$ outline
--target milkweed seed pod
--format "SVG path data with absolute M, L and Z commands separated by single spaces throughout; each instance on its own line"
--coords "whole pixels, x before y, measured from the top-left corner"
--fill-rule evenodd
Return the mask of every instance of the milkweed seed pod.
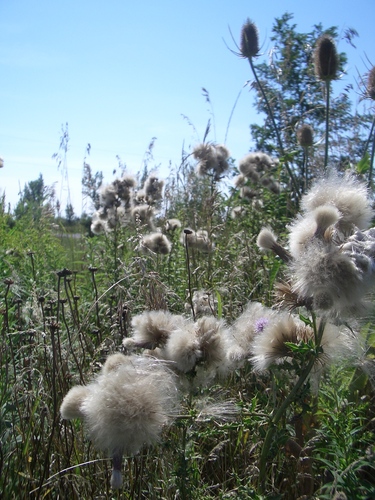
M 247 58 L 251 58 L 256 57 L 259 53 L 259 35 L 257 27 L 250 19 L 248 19 L 243 26 L 241 31 L 240 52 L 243 57 Z
M 370 71 L 368 76 L 368 80 L 367 91 L 369 97 L 373 100 L 375 100 L 375 65 Z
M 316 73 L 317 78 L 323 81 L 335 80 L 337 78 L 337 74 L 339 66 L 339 58 L 334 40 L 329 36 L 329 35 L 325 34 L 318 39 L 315 50 L 314 55 L 315 75 Z
M 297 133 L 297 139 L 300 146 L 304 147 L 308 147 L 313 145 L 313 130 L 311 126 L 306 124 L 303 124 L 298 128 Z

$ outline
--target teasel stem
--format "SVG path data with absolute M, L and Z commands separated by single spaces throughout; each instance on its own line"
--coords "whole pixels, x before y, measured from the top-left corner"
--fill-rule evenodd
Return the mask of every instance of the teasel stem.
M 284 163 L 295 190 L 296 194 L 299 195 L 299 187 L 294 175 L 288 162 L 286 158 L 286 154 L 284 149 L 279 131 L 276 124 L 273 112 L 266 94 L 262 85 L 257 75 L 253 62 L 253 58 L 248 57 L 248 59 L 252 72 L 266 104 L 267 109 L 269 116 L 271 119 L 274 130 L 275 131 L 278 144 L 281 154 L 284 159 Z
M 325 82 L 326 92 L 326 104 L 325 125 L 325 146 L 324 167 L 324 172 L 326 172 L 328 164 L 328 158 L 329 136 L 329 128 L 330 106 L 330 80 L 326 80 Z
M 326 323 L 326 320 L 322 319 L 317 329 L 316 318 L 314 311 L 312 313 L 312 324 L 314 332 L 315 344 L 315 349 L 314 353 L 310 353 L 310 358 L 306 366 L 300 375 L 295 385 L 275 413 L 271 419 L 262 448 L 259 465 L 259 483 L 261 491 L 265 492 L 265 487 L 267 459 L 269 455 L 272 442 L 278 423 L 284 415 L 287 409 L 294 401 L 309 375 L 315 363 L 317 357 L 319 353 L 323 334 Z
M 191 278 L 190 265 L 189 253 L 188 244 L 188 235 L 193 233 L 188 229 L 185 229 L 184 232 L 185 245 L 186 255 L 186 262 L 188 278 L 188 284 L 189 300 L 192 312 L 194 323 L 196 318 L 194 308 L 192 294 Z

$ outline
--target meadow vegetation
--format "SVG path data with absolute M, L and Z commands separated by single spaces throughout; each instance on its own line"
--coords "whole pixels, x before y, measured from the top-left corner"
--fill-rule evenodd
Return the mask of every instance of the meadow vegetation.
M 337 29 L 315 26 L 310 33 L 298 33 L 289 13 L 274 22 L 271 38 L 273 50 L 269 59 L 260 53 L 258 28 L 250 19 L 244 24 L 235 53 L 250 65 L 249 89 L 253 93 L 261 121 L 249 126 L 254 147 L 240 159 L 231 158 L 229 145 L 211 142 L 209 122 L 201 143 L 182 153 L 181 162 L 162 180 L 153 166 L 152 142 L 142 172 L 133 178 L 123 166 L 120 176 L 108 184 L 84 162 L 83 191 L 92 203 L 92 212 L 77 219 L 71 206 L 61 217 L 52 191 L 40 177 L 26 186 L 14 211 L 7 209 L 5 193 L 0 204 L 0 489 L 3 498 L 124 499 L 370 499 L 375 497 L 375 398 L 375 336 L 372 294 L 375 283 L 375 244 L 373 183 L 375 72 L 373 67 L 359 81 L 363 102 L 360 113 L 352 104 L 349 90 L 340 83 L 347 57 L 336 49 Z M 356 32 L 347 30 L 344 37 L 352 44 Z

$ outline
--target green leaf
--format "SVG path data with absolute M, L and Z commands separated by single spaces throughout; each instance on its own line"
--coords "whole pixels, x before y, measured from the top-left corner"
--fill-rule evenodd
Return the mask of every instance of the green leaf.
M 370 167 L 370 158 L 368 152 L 366 152 L 364 156 L 358 163 L 356 167 L 356 170 L 358 174 L 363 174 L 369 171 Z

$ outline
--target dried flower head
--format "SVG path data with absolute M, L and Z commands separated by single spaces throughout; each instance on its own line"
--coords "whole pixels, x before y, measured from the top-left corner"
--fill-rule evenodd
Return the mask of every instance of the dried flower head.
M 190 229 L 185 229 L 181 234 L 180 238 L 180 242 L 184 245 L 188 244 L 188 247 L 191 247 L 203 252 L 210 252 L 214 250 L 215 246 L 213 242 L 210 239 L 206 230 L 201 229 L 196 231 L 196 232 Z
M 313 145 L 313 130 L 311 126 L 307 124 L 303 124 L 298 128 L 297 133 L 297 138 L 299 145 L 305 148 Z
M 139 315 L 134 316 L 132 320 L 133 333 L 132 337 L 137 347 L 141 347 L 149 349 L 154 349 L 165 345 L 172 331 L 184 325 L 186 321 L 183 316 L 177 315 L 173 315 L 169 312 L 160 310 L 161 311 L 147 311 Z
M 369 72 L 368 76 L 367 87 L 367 93 L 369 97 L 373 100 L 375 100 L 375 66 L 373 66 Z
M 165 223 L 165 230 L 168 231 L 174 231 L 177 229 L 181 228 L 181 222 L 177 219 L 168 219 Z
M 219 145 L 204 143 L 196 146 L 193 150 L 193 156 L 199 161 L 197 169 L 198 175 L 203 176 L 212 173 L 214 174 L 216 179 L 220 179 L 221 176 L 229 167 L 228 159 L 230 154 L 227 148 L 223 145 Z
M 325 81 L 333 80 L 337 78 L 337 74 L 339 67 L 339 58 L 334 40 L 327 34 L 323 34 L 318 40 L 315 48 L 314 57 L 315 73 L 318 79 Z
M 141 241 L 140 245 L 140 249 L 141 249 L 143 253 L 148 253 L 152 252 L 153 253 L 166 255 L 170 253 L 172 248 L 172 244 L 164 234 L 156 232 L 144 236 Z
M 134 207 L 131 211 L 131 215 L 133 220 L 136 225 L 145 225 L 150 229 L 154 230 L 154 226 L 153 219 L 155 213 L 154 208 L 147 204 L 142 204 Z
M 251 346 L 252 356 L 251 360 L 254 366 L 254 371 L 262 371 L 266 370 L 273 364 L 281 363 L 294 356 L 294 352 L 287 343 L 297 344 L 301 342 L 307 343 L 314 341 L 314 332 L 312 328 L 304 323 L 298 318 L 292 315 L 285 313 L 280 313 L 272 318 L 260 334 L 255 335 Z M 348 329 L 344 328 L 340 329 L 333 324 L 327 323 L 324 327 L 321 343 L 322 350 L 316 361 L 314 370 L 319 371 L 330 363 L 333 359 L 346 356 L 350 353 L 352 345 Z
M 274 233 L 268 228 L 263 228 L 260 232 L 257 238 L 257 243 L 258 247 L 262 250 L 270 250 L 280 257 L 283 261 L 288 262 L 291 257 L 288 251 L 281 246 L 281 245 L 277 243 L 277 239 Z
M 336 207 L 340 213 L 340 218 L 338 224 L 338 229 L 346 234 L 351 233 L 354 227 L 361 229 L 367 229 L 370 225 L 371 221 L 374 216 L 374 211 L 366 185 L 352 176 L 340 176 L 332 172 L 328 178 L 323 178 L 315 183 L 306 195 L 302 198 L 301 205 L 304 212 L 310 212 L 319 206 L 324 205 L 332 205 Z
M 164 185 L 164 181 L 159 179 L 156 175 L 151 175 L 145 180 L 144 190 L 146 198 L 149 203 L 153 203 L 154 202 L 162 199 L 162 190 Z
M 228 343 L 227 356 L 230 363 L 237 363 L 244 360 L 250 356 L 251 343 L 255 335 L 262 330 L 275 313 L 271 309 L 264 307 L 260 302 L 249 302 L 243 312 L 232 325 L 228 337 Z
M 163 362 L 151 358 L 136 356 L 126 356 L 116 354 L 114 363 L 110 356 L 96 380 L 83 389 L 73 388 L 64 399 L 61 409 L 63 418 L 82 417 L 89 436 L 98 449 L 109 452 L 113 459 L 113 470 L 111 482 L 113 488 L 121 487 L 121 458 L 124 453 L 133 455 L 139 451 L 142 446 L 152 444 L 158 440 L 164 426 L 170 422 L 175 413 L 177 402 L 177 394 L 175 377 Z M 72 402 L 75 398 L 79 410 L 78 414 L 71 410 Z
M 242 27 L 241 33 L 240 50 L 241 55 L 246 58 L 251 58 L 256 57 L 259 53 L 260 48 L 259 45 L 259 35 L 257 27 L 254 22 L 248 19 L 247 20 Z

